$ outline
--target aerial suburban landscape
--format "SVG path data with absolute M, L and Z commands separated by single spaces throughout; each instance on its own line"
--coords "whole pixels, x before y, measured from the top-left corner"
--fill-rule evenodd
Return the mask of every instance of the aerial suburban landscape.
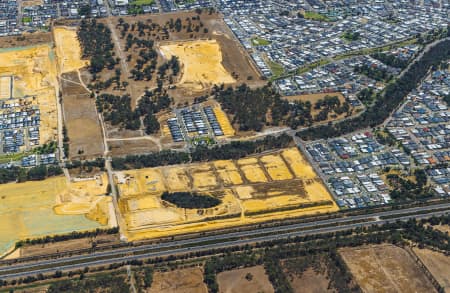
M 0 292 L 227 292 L 450 292 L 450 2 L 446 0 L 16 0 L 4 0 L 0 2 Z

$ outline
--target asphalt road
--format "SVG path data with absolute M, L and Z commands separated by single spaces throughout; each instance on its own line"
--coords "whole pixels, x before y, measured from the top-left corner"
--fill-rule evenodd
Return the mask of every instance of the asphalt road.
M 423 207 L 418 207 L 401 210 L 390 211 L 344 218 L 324 220 L 310 223 L 293 224 L 284 226 L 247 231 L 230 233 L 220 235 L 201 237 L 193 239 L 175 241 L 171 242 L 134 247 L 129 247 L 110 251 L 94 253 L 87 255 L 81 255 L 58 259 L 40 261 L 35 263 L 4 265 L 0 268 L 0 278 L 4 279 L 31 276 L 41 273 L 47 273 L 57 271 L 81 269 L 87 266 L 98 265 L 107 265 L 120 262 L 156 257 L 160 257 L 177 254 L 191 252 L 199 252 L 211 249 L 224 248 L 232 246 L 249 244 L 259 242 L 264 242 L 292 237 L 340 231 L 349 229 L 377 224 L 382 224 L 398 220 L 406 220 L 412 218 L 422 218 L 450 213 L 450 203 Z M 379 217 L 399 214 L 398 218 L 386 220 Z M 430 211 L 429 213 L 416 215 L 415 212 Z M 204 244 L 206 241 L 221 241 L 217 243 Z M 334 226 L 328 227 L 318 227 L 316 226 L 335 224 Z M 51 268 L 39 269 L 40 266 L 49 266 L 50 264 Z M 245 238 L 251 236 L 260 235 L 262 234 L 269 234 L 257 237 Z M 143 254 L 135 255 L 130 255 L 136 252 L 140 252 Z M 104 257 L 107 259 L 99 260 L 95 260 L 99 257 Z M 66 264 L 75 261 L 80 262 L 77 264 Z M 443 211 L 431 211 L 437 209 L 447 209 Z M 292 231 L 304 228 L 309 230 L 297 231 Z M 181 248 L 179 246 L 192 245 L 193 246 Z M 364 221 L 356 223 L 349 223 L 352 221 Z M 23 272 L 13 272 L 18 270 L 26 270 Z M 164 251 L 150 251 L 164 249 Z M 240 239 L 234 241 L 238 236 Z M 412 213 L 412 215 L 403 215 Z

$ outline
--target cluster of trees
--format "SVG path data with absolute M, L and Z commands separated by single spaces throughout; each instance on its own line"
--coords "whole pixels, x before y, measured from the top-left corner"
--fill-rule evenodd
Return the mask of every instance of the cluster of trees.
M 111 31 L 103 24 L 98 22 L 94 19 L 82 19 L 78 32 L 78 36 L 82 49 L 82 57 L 86 58 L 90 57 L 90 70 L 94 75 L 102 71 L 106 66 L 109 69 L 113 69 L 118 62 L 113 56 L 112 51 L 114 47 L 111 38 Z
M 450 58 L 450 40 L 444 40 L 430 49 L 429 51 L 425 52 L 421 59 L 413 63 L 408 70 L 402 77 L 387 85 L 383 93 L 379 97 L 363 114 L 343 122 L 339 122 L 332 125 L 325 125 L 317 127 L 313 129 L 309 129 L 298 132 L 298 136 L 305 140 L 312 140 L 340 136 L 363 128 L 374 127 L 382 123 L 390 114 L 403 100 L 406 95 L 415 88 L 428 71 L 431 66 L 437 66 L 442 60 L 446 60 Z
M 393 199 L 398 201 L 413 200 L 421 199 L 431 197 L 432 193 L 427 185 L 427 177 L 426 172 L 422 169 L 415 169 L 414 174 L 415 180 L 406 179 L 396 174 L 388 174 L 387 179 L 389 183 L 394 189 L 390 192 L 390 195 Z
M 407 67 L 408 64 L 408 60 L 399 58 L 391 54 L 381 53 L 383 52 L 376 52 L 378 53 L 371 54 L 371 57 L 380 61 L 385 64 L 389 66 L 403 69 Z
M 201 209 L 210 208 L 219 205 L 222 201 L 219 199 L 211 196 L 203 195 L 199 195 L 195 193 L 189 192 L 173 192 L 175 193 L 164 192 L 162 195 L 162 200 L 169 202 L 181 208 L 192 209 Z
M 124 292 L 122 293 L 131 292 L 130 287 L 127 283 L 125 274 L 120 275 L 118 274 L 100 274 L 92 278 L 85 278 L 82 274 L 78 280 L 74 279 L 64 280 L 58 282 L 52 283 L 46 292 L 50 293 L 69 292 L 77 293 L 78 292 L 96 292 L 100 287 L 102 292 Z
M 52 141 L 50 142 L 37 147 L 33 151 L 38 154 L 48 154 L 55 153 L 55 152 L 57 148 L 57 143 L 56 141 Z
M 367 65 L 363 64 L 365 65 L 357 66 L 353 69 L 355 73 L 367 75 L 366 76 L 377 81 L 389 82 L 393 77 L 392 75 L 388 73 L 386 69 L 384 69 Z
M 292 144 L 292 137 L 283 134 L 277 137 L 273 136 L 268 136 L 261 140 L 251 141 L 234 141 L 229 144 L 218 146 L 217 145 L 211 148 L 200 146 L 194 149 L 192 149 L 190 153 L 169 151 L 165 150 L 160 152 L 142 155 L 129 155 L 124 158 L 116 157 L 112 159 L 112 167 L 117 170 L 121 170 L 145 168 L 166 165 L 182 164 L 183 163 L 204 161 L 234 159 L 238 159 L 253 154 L 263 152 L 268 150 L 284 148 Z
M 300 101 L 289 102 L 281 98 L 280 94 L 269 85 L 261 88 L 253 89 L 244 84 L 234 89 L 230 87 L 225 90 L 223 86 L 214 88 L 215 99 L 221 103 L 223 109 L 233 117 L 232 124 L 239 124 L 239 129 L 244 131 L 251 130 L 260 131 L 266 125 L 274 125 L 272 126 L 287 125 L 294 129 L 300 126 L 310 126 L 315 122 L 326 120 L 329 113 L 341 114 L 345 112 L 349 113 L 351 109 L 348 103 L 341 103 L 337 97 L 327 97 L 315 104 L 315 109 L 321 110 L 314 118 L 311 113 L 312 105 L 309 101 L 304 102 Z
M 359 32 L 354 32 L 350 30 L 348 30 L 341 36 L 346 40 L 351 41 L 355 41 L 360 39 L 361 36 Z
M 11 182 L 19 182 L 34 181 L 43 180 L 49 177 L 60 175 L 63 173 L 62 169 L 56 165 L 40 165 L 35 167 L 29 168 L 23 168 L 15 166 L 8 168 L 0 168 L 0 184 Z
M 113 125 L 117 125 L 126 129 L 137 130 L 141 128 L 141 117 L 147 134 L 156 133 L 161 126 L 154 115 L 162 110 L 167 109 L 170 105 L 172 101 L 169 97 L 166 92 L 152 91 L 147 90 L 144 95 L 139 101 L 137 108 L 134 110 L 131 109 L 131 99 L 129 95 L 120 96 L 108 94 L 102 94 L 97 96 L 96 105 L 99 113 L 102 113 L 105 121 L 109 121 Z
M 102 170 L 100 171 L 104 171 L 105 167 L 105 159 L 103 158 L 96 158 L 95 160 L 81 161 L 77 160 L 73 160 L 69 163 L 66 164 L 66 168 L 71 169 L 80 169 L 81 171 L 85 171 L 90 172 L 95 168 Z

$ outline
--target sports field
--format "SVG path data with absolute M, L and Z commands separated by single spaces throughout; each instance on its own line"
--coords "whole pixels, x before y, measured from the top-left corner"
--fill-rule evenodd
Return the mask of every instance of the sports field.
M 0 49 L 0 75 L 10 75 L 14 76 L 14 91 L 13 96 L 20 98 L 26 96 L 36 96 L 35 102 L 39 107 L 41 115 L 40 136 L 40 144 L 55 140 L 57 136 L 57 115 L 56 96 L 58 85 L 56 63 L 54 52 L 49 44 L 45 44 L 28 47 L 18 48 Z
M 93 196 L 101 190 L 95 183 L 88 181 L 74 184 L 69 186 L 65 177 L 56 177 L 47 180 L 21 183 L 0 184 L 0 256 L 15 245 L 15 241 L 55 234 L 69 233 L 75 231 L 93 230 L 103 225 L 87 218 L 99 219 L 100 222 L 106 223 L 96 208 L 102 209 L 109 200 Z M 77 189 L 84 189 L 83 194 L 75 195 Z M 88 210 L 88 204 L 92 206 Z M 76 202 L 72 199 L 77 197 Z M 94 205 L 93 202 L 99 200 Z
M 161 46 L 160 49 L 163 55 L 169 60 L 172 56 L 177 56 L 182 66 L 182 74 L 179 85 L 195 90 L 202 90 L 214 84 L 231 84 L 236 82 L 234 78 L 226 70 L 222 64 L 222 52 L 220 46 L 216 40 L 194 40 L 196 41 L 176 42 Z
M 208 230 L 304 215 L 337 211 L 338 209 L 323 183 L 297 148 L 290 148 L 268 154 L 244 158 L 236 161 L 228 160 L 126 171 L 114 173 L 120 194 L 119 207 L 127 226 L 124 233 L 129 240 L 134 240 Z M 182 209 L 161 200 L 161 194 L 166 191 L 172 192 L 189 190 L 221 199 L 222 203 L 210 209 Z

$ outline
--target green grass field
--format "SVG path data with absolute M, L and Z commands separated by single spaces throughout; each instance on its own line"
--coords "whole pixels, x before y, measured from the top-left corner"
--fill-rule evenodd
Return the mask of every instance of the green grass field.
M 331 22 L 331 19 L 328 17 L 322 14 L 316 12 L 310 11 L 305 11 L 303 15 L 305 19 L 307 19 L 319 21 Z
M 154 4 L 155 1 L 153 0 L 134 0 L 129 3 L 132 5 L 140 6 L 145 5 L 149 5 Z
M 252 41 L 252 45 L 257 46 L 266 46 L 271 44 L 272 43 L 268 40 L 260 38 L 252 38 L 251 43 Z

